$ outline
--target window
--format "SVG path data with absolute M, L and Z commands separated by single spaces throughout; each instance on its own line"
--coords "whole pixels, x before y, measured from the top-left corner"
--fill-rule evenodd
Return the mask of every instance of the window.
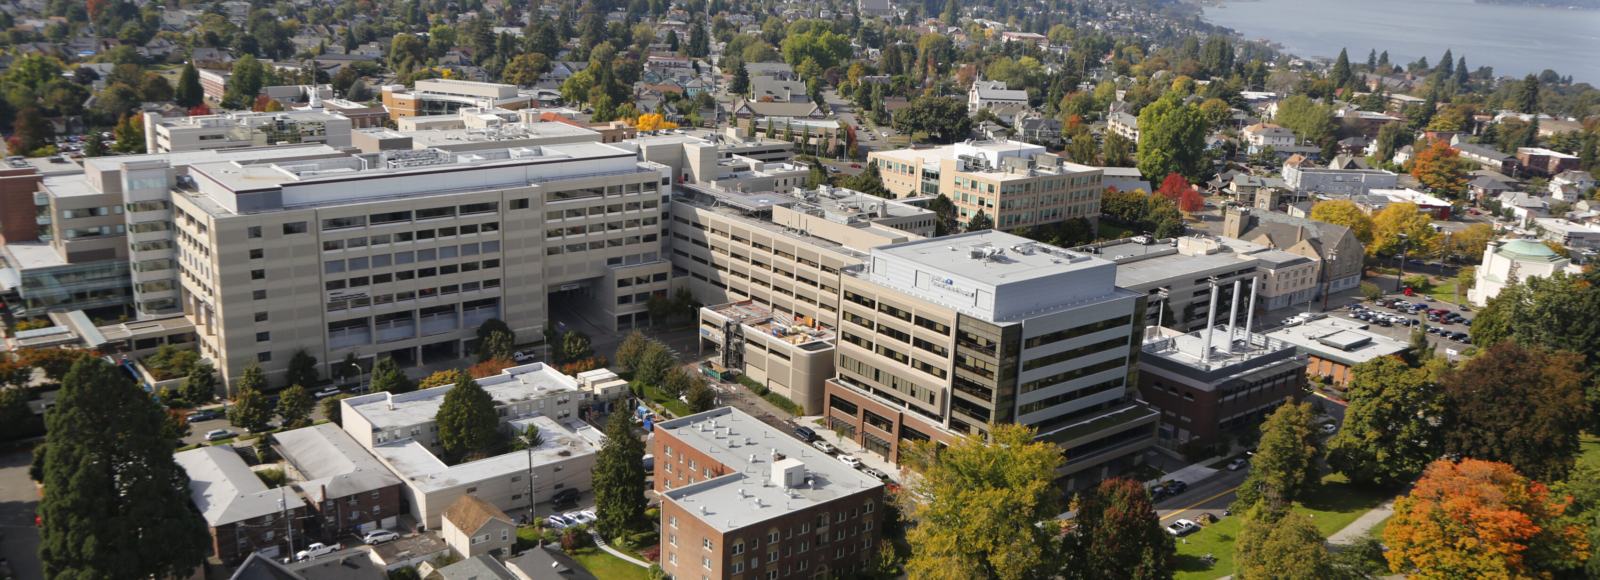
M 703 538 L 703 547 L 708 550 L 714 550 L 714 543 L 708 538 Z
M 263 237 L 262 232 L 262 228 L 259 226 L 251 226 L 247 228 L 247 238 L 254 239 L 258 239 Z
M 265 269 L 257 269 L 251 271 L 251 280 L 262 280 L 266 278 Z
M 256 312 L 254 318 L 254 322 L 266 322 L 268 319 L 268 312 Z
M 257 362 L 270 362 L 272 359 L 272 353 L 269 351 L 265 352 L 259 352 L 257 355 Z
M 367 221 L 367 216 L 351 216 L 353 217 L 335 218 L 326 219 L 322 220 L 322 231 L 366 226 Z
M 732 573 L 737 574 L 742 573 L 744 569 L 744 562 L 740 561 L 738 562 L 734 562 L 732 566 Z
M 674 528 L 678 528 L 678 521 L 676 516 L 669 516 L 669 525 Z
M 416 219 L 420 220 L 449 217 L 456 215 L 456 207 L 452 206 L 448 207 L 433 208 L 416 211 Z
M 503 528 L 501 535 L 501 542 L 508 541 L 509 537 L 509 530 L 504 530 Z
M 284 223 L 282 226 L 283 235 L 303 234 L 308 232 L 307 222 L 300 222 Z
M 705 569 L 710 570 L 712 569 L 711 561 L 708 557 L 702 556 L 702 564 Z
M 743 542 L 740 542 L 733 545 L 730 552 L 731 554 L 736 555 L 743 554 L 745 546 Z
M 266 290 L 253 290 L 253 300 L 263 300 L 267 298 Z
M 529 198 L 520 198 L 511 200 L 509 206 L 510 210 L 517 210 L 528 209 L 530 205 L 529 202 Z
M 256 335 L 256 341 L 259 342 L 270 341 L 270 332 L 257 332 Z
M 250 249 L 249 252 L 249 259 L 260 259 L 264 258 L 264 249 Z
M 471 545 L 476 545 L 487 542 L 490 536 L 486 534 L 485 535 L 473 537 L 471 541 Z

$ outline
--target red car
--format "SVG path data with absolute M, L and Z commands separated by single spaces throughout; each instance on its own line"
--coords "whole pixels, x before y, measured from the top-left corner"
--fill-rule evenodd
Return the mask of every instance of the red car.
M 1472 215 L 1479 215 L 1480 213 L 1478 210 L 1474 209 L 1468 209 L 1468 213 Z
M 859 168 L 862 166 L 861 165 L 857 163 L 854 163 L 850 164 L 851 169 L 852 168 Z

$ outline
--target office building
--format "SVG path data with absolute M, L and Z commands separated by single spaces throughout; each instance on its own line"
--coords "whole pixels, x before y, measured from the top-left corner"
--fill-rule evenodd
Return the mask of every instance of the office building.
M 1005 230 L 1051 224 L 1079 217 L 1098 221 L 1102 183 L 1101 169 L 1067 162 L 1064 158 L 1046 153 L 1046 148 L 1014 141 L 969 141 L 930 149 L 905 149 L 871 152 L 868 160 L 877 164 L 885 188 L 895 197 L 935 196 L 943 194 L 955 204 L 959 221 L 965 225 L 981 212 L 992 219 L 994 229 Z
M 337 148 L 350 147 L 351 120 L 343 115 L 319 110 L 279 112 L 231 112 L 213 115 L 167 118 L 156 112 L 145 112 L 142 117 L 148 153 L 166 153 L 217 149 L 263 147 L 279 145 L 321 143 Z
M 851 191 L 825 187 L 791 196 L 772 192 L 746 193 L 686 185 L 678 187 L 672 205 L 671 246 L 674 269 L 688 274 L 687 286 L 700 303 L 708 305 L 700 311 L 703 344 L 721 348 L 723 367 L 741 372 L 809 410 L 822 408 L 823 381 L 833 376 L 833 330 L 836 326 L 841 270 L 863 263 L 870 247 L 919 239 L 933 234 L 934 214 L 928 210 Z
M 1186 333 L 1162 327 L 1149 328 L 1142 346 L 1139 382 L 1141 398 L 1162 414 L 1157 444 L 1171 451 L 1191 457 L 1230 451 L 1217 446 L 1263 419 L 1284 402 L 1304 395 L 1308 355 L 1300 354 L 1292 344 L 1247 330 L 1245 325 L 1223 324 Z M 1253 309 L 1247 297 L 1242 305 L 1229 307 L 1231 311 Z M 1228 302 L 1220 302 L 1218 307 L 1227 307 Z
M 381 88 L 381 97 L 384 107 L 388 109 L 391 119 L 432 115 L 451 114 L 463 108 L 498 109 L 521 109 L 536 105 L 537 101 L 532 95 L 522 95 L 516 85 L 444 79 L 418 80 L 410 89 L 402 85 L 386 85 Z
M 476 381 L 495 400 L 501 430 L 511 438 L 530 425 L 538 427 L 544 442 L 531 451 L 499 449 L 500 455 L 449 465 L 438 458 L 446 451 L 439 440 L 436 417 L 446 395 L 456 385 L 448 385 L 401 394 L 375 393 L 341 400 L 343 430 L 403 482 L 404 503 L 412 519 L 438 530 L 444 510 L 462 497 L 470 494 L 502 511 L 527 510 L 537 500 L 546 503 L 554 492 L 569 488 L 591 490 L 590 474 L 601 439 L 600 432 L 573 417 L 584 396 L 574 380 L 545 365 L 537 363 L 506 369 L 500 374 Z M 530 459 L 533 479 L 529 485 Z
M 39 241 L 40 219 L 48 222 L 50 215 L 41 215 L 36 200 L 44 176 L 34 167 L 21 159 L 9 159 L 6 166 L 0 169 L 0 243 L 12 243 Z
M 864 264 L 845 269 L 841 291 L 837 378 L 826 382 L 826 416 L 831 428 L 885 459 L 898 462 L 905 441 L 949 441 L 961 435 L 983 435 L 989 423 L 1019 423 L 1036 429 L 1038 438 L 1062 446 L 1066 462 L 1057 475 L 1068 493 L 1130 467 L 1154 441 L 1159 415 L 1133 398 L 1147 296 L 1115 285 L 1117 264 L 1083 253 L 1068 251 L 1002 232 L 985 231 L 875 247 Z
M 1117 286 L 1148 295 L 1150 303 L 1144 324 L 1184 331 L 1205 325 L 1209 312 L 1210 284 L 1214 281 L 1223 286 L 1223 300 L 1232 300 L 1232 282 L 1260 277 L 1263 283 L 1254 291 L 1259 292 L 1256 305 L 1265 311 L 1308 302 L 1317 294 L 1318 260 L 1249 242 L 1201 234 L 1174 239 L 1169 243 L 1142 244 L 1129 239 L 1120 239 L 1072 248 L 1117 263 Z
M 171 227 L 181 285 L 181 308 L 201 333 L 201 355 L 213 360 L 230 384 L 247 365 L 260 364 L 270 377 L 284 370 L 293 352 L 304 349 L 325 364 L 355 354 L 365 369 L 379 357 L 395 358 L 403 367 L 454 359 L 469 351 L 479 323 L 498 317 L 522 337 L 541 333 L 552 309 L 576 310 L 611 331 L 648 319 L 643 304 L 651 293 L 665 294 L 670 263 L 661 256 L 660 223 L 665 167 L 637 160 L 635 153 L 609 145 L 581 143 L 556 146 L 477 151 L 457 155 L 435 149 L 394 150 L 349 157 L 280 163 L 194 163 L 173 202 Z
M 662 570 L 674 578 L 724 579 L 840 576 L 866 570 L 878 545 L 885 502 L 883 483 L 736 409 L 725 407 L 657 424 L 652 448 L 656 459 L 655 490 L 661 497 L 660 545 Z

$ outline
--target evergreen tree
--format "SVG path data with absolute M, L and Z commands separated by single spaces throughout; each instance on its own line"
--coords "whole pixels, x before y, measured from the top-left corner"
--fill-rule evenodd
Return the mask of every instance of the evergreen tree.
M 476 353 L 480 363 L 495 358 L 511 358 L 514 352 L 516 341 L 516 335 L 505 322 L 497 318 L 491 318 L 483 322 L 477 330 L 478 342 Z
M 1465 87 L 1469 81 L 1469 73 L 1464 56 L 1459 58 L 1455 68 L 1455 81 L 1458 86 Z
M 391 357 L 379 361 L 375 366 L 372 373 L 372 379 L 370 387 L 370 392 L 386 392 L 398 394 L 415 390 L 415 386 L 400 368 L 395 360 Z
M 766 137 L 769 139 L 775 139 L 777 134 L 773 119 L 770 115 L 767 119 L 766 132 Z
M 1352 73 L 1347 51 L 1342 48 L 1329 76 L 1329 80 L 1335 87 L 1342 87 L 1351 79 Z
M 46 416 L 48 455 L 42 467 L 44 491 L 38 510 L 42 522 L 39 554 L 46 578 L 67 579 L 189 577 L 203 562 L 211 541 L 207 525 L 189 506 L 189 479 L 174 459 L 172 441 L 162 437 L 163 412 L 145 393 L 109 362 L 86 356 L 75 363 L 64 381 L 53 410 Z
M 615 539 L 649 525 L 644 519 L 646 504 L 646 473 L 642 463 L 646 449 L 643 442 L 633 431 L 631 419 L 627 413 L 613 413 L 606 427 L 604 444 L 597 454 L 592 474 L 592 480 L 599 519 L 595 529 L 605 537 Z
M 286 386 L 308 386 L 316 384 L 320 377 L 316 369 L 317 359 L 303 349 L 299 349 L 292 355 L 285 373 Z
M 455 385 L 447 391 L 436 416 L 440 441 L 447 451 L 457 455 L 487 449 L 498 440 L 498 416 L 493 399 L 473 378 L 457 370 Z
M 748 140 L 752 140 L 756 139 L 758 130 L 756 119 L 747 119 L 745 137 Z
M 1454 71 L 1453 67 L 1455 63 L 1451 50 L 1447 49 L 1438 64 L 1436 71 L 1444 77 L 1449 78 L 1454 76 Z
M 1236 513 L 1245 513 L 1259 505 L 1269 512 L 1279 512 L 1287 509 L 1300 494 L 1319 481 L 1321 448 L 1318 440 L 1311 406 L 1305 403 L 1294 404 L 1291 399 L 1270 415 L 1262 426 L 1262 435 L 1258 449 L 1252 459 L 1249 475 L 1236 492 L 1237 500 L 1230 508 Z
M 26 388 L 16 387 L 0 389 L 0 441 L 9 441 L 23 434 L 33 414 L 29 404 L 29 393 Z
M 267 383 L 264 373 L 259 366 L 253 364 L 245 368 L 243 375 L 236 384 L 237 390 L 234 407 L 229 410 L 229 419 L 231 424 L 252 431 L 262 431 L 273 417 L 274 412 L 263 393 Z
M 749 73 L 745 64 L 741 62 L 735 68 L 734 78 L 729 85 L 728 91 L 733 94 L 746 95 L 750 89 L 751 79 Z
M 637 371 L 642 357 L 650 343 L 645 337 L 641 331 L 635 330 L 628 334 L 615 352 L 616 361 L 624 370 Z
M 645 349 L 635 370 L 635 379 L 649 385 L 658 387 L 667 380 L 669 373 L 674 371 L 677 363 L 671 351 L 661 343 L 651 342 Z
M 698 374 L 689 379 L 689 386 L 685 395 L 690 413 L 701 413 L 712 409 L 715 405 L 715 395 L 704 380 Z
M 1515 87 L 1515 100 L 1518 112 L 1526 114 L 1537 114 L 1540 102 L 1539 92 L 1540 84 L 1538 77 L 1532 74 L 1528 74 L 1519 86 Z
M 1377 52 L 1374 47 L 1369 53 L 1367 61 L 1367 68 L 1369 72 L 1375 71 L 1377 67 Z
M 969 232 L 986 230 L 994 228 L 993 220 L 981 209 L 974 215 L 973 215 L 963 229 Z
M 187 62 L 180 75 L 177 87 L 175 87 L 174 100 L 177 105 L 185 109 L 201 105 L 204 101 L 204 94 L 198 78 L 198 73 L 192 62 Z
M 83 148 L 84 157 L 96 157 L 105 156 L 107 152 L 107 148 L 99 131 L 91 131 L 87 139 Z
M 215 374 L 216 370 L 211 364 L 202 362 L 195 365 L 181 386 L 181 398 L 189 405 L 197 407 L 212 401 L 216 395 L 215 391 L 216 385 Z
M 295 385 L 284 391 L 280 397 L 278 408 L 278 414 L 283 418 L 282 427 L 286 429 L 294 429 L 309 426 L 309 418 L 315 403 L 305 387 L 300 385 Z

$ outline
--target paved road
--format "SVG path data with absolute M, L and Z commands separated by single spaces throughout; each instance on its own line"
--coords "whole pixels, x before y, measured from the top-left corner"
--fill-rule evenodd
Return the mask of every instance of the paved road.
M 28 452 L 0 454 L 0 556 L 7 560 L 15 577 L 24 580 L 43 578 L 42 567 L 37 555 L 40 544 L 40 535 L 34 523 L 39 497 L 34 484 L 27 474 L 32 455 Z

